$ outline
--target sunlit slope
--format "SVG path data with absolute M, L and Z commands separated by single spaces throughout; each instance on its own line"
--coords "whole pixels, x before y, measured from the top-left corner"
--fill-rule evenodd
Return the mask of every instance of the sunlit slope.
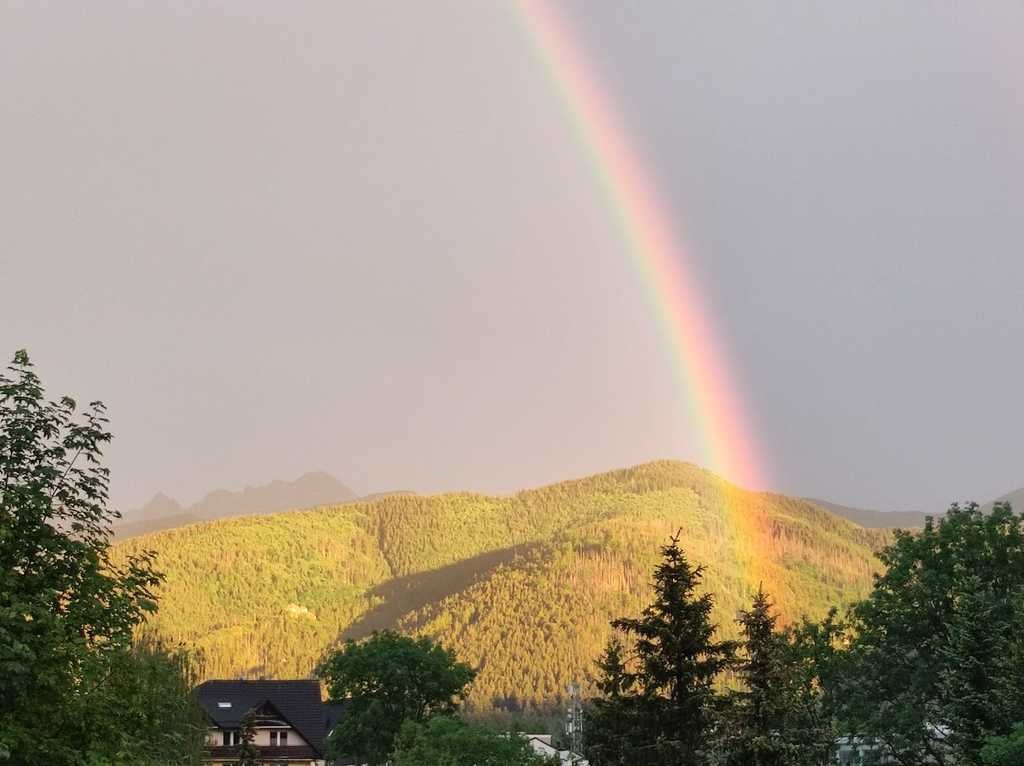
M 678 530 L 692 560 L 706 564 L 706 585 L 718 597 L 718 618 L 725 628 L 761 581 L 772 591 L 784 616 L 818 615 L 865 592 L 877 563 L 873 555 L 887 533 L 862 529 L 802 500 L 739 491 L 712 474 L 685 463 L 659 462 L 502 497 L 460 493 L 436 496 L 393 495 L 374 501 L 275 515 L 210 522 L 124 541 L 118 551 L 154 549 L 168 578 L 161 592 L 161 610 L 149 628 L 166 638 L 202 649 L 207 677 L 307 676 L 325 649 L 342 637 L 363 635 L 376 628 L 393 627 L 436 636 L 481 669 L 472 701 L 478 707 L 544 702 L 560 696 L 568 680 L 585 677 L 606 638 L 610 618 L 637 612 L 650 595 L 649 582 L 659 546 Z

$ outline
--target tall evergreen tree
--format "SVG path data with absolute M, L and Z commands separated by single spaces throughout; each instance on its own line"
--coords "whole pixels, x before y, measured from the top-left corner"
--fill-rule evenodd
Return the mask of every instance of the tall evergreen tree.
M 629 763 L 630 742 L 641 740 L 641 734 L 633 731 L 639 724 L 635 697 L 631 695 L 634 680 L 626 669 L 624 654 L 625 649 L 621 640 L 616 636 L 609 643 L 597 663 L 599 675 L 596 681 L 596 687 L 602 696 L 592 701 L 586 715 L 586 749 L 590 760 L 596 764 L 617 765 Z
M 679 544 L 678 534 L 661 550 L 662 560 L 655 570 L 654 602 L 644 609 L 639 618 L 622 618 L 611 622 L 632 644 L 632 654 L 624 664 L 621 657 L 608 657 L 601 681 L 604 687 L 621 689 L 618 698 L 605 692 L 605 715 L 612 718 L 618 710 L 632 725 L 621 736 L 620 763 L 656 766 L 700 766 L 706 762 L 713 708 L 716 696 L 713 685 L 719 674 L 733 663 L 736 647 L 735 642 L 715 640 L 716 627 L 710 620 L 714 598 L 709 594 L 697 594 L 704 568 L 691 566 Z M 616 761 L 594 760 L 598 766 Z
M 261 766 L 262 762 L 259 748 L 255 745 L 256 729 L 254 711 L 249 710 L 242 719 L 240 732 L 241 746 L 238 755 L 238 766 Z
M 772 613 L 770 599 L 760 588 L 749 610 L 741 611 L 738 620 L 742 634 L 742 656 L 736 671 L 743 688 L 730 694 L 719 718 L 713 762 L 717 766 L 817 766 L 824 763 L 832 749 L 834 738 L 830 727 L 821 715 L 819 701 L 811 676 L 803 672 L 801 657 L 796 646 L 788 640 L 786 635 L 776 630 L 776 616 Z

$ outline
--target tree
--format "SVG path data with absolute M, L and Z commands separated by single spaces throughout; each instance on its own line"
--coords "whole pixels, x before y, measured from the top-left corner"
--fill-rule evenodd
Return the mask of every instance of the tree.
M 110 766 L 145 764 L 152 766 L 191 766 L 200 762 L 207 730 L 204 713 L 191 694 L 195 675 L 193 657 L 182 649 L 172 649 L 145 637 L 127 651 L 120 652 L 92 665 L 83 680 L 92 692 L 75 698 L 76 708 L 65 717 L 74 727 L 65 734 L 66 741 L 79 743 L 82 753 L 80 763 Z
M 117 567 L 109 557 L 110 526 L 118 514 L 106 507 L 109 472 L 102 464 L 102 447 L 111 440 L 102 403 L 93 401 L 79 419 L 72 398 L 49 402 L 26 352 L 20 350 L 0 378 L 0 757 L 20 766 L 82 764 L 82 753 L 103 751 L 106 745 L 97 741 L 110 730 L 82 731 L 81 721 L 109 719 L 112 690 L 127 681 L 123 671 L 134 663 L 150 662 L 132 650 L 133 632 L 156 607 L 152 591 L 161 580 L 149 553 L 143 552 Z M 160 728 L 189 741 L 191 722 L 187 715 L 175 720 L 150 721 L 146 731 L 119 730 L 124 738 L 146 735 Z
M 260 752 L 254 743 L 256 735 L 256 729 L 254 712 L 250 710 L 242 718 L 240 734 L 241 746 L 238 755 L 238 766 L 261 766 Z
M 981 750 L 981 762 L 986 766 L 1020 766 L 1024 761 L 1024 724 L 1019 724 L 1009 736 L 991 737 Z
M 599 682 L 604 690 L 602 716 L 606 722 L 620 713 L 629 724 L 626 731 L 618 736 L 621 750 L 612 743 L 605 744 L 608 754 L 624 763 L 681 766 L 704 764 L 716 698 L 713 684 L 720 673 L 732 665 L 736 648 L 735 642 L 714 640 L 716 628 L 710 618 L 714 598 L 709 594 L 697 595 L 704 568 L 691 566 L 680 548 L 677 535 L 661 550 L 662 561 L 655 570 L 655 599 L 638 618 L 615 619 L 611 625 L 632 643 L 632 655 L 625 660 L 617 652 L 607 653 Z M 594 759 L 596 764 L 617 762 Z
M 821 715 L 819 697 L 811 675 L 804 670 L 804 655 L 796 638 L 776 630 L 776 616 L 772 614 L 770 599 L 760 588 L 749 610 L 741 611 L 738 620 L 742 635 L 742 657 L 737 666 L 737 676 L 743 687 L 729 695 L 718 719 L 714 763 L 723 766 L 817 766 L 827 760 L 833 748 L 834 738 L 831 728 Z
M 641 721 L 638 715 L 637 698 L 632 695 L 634 680 L 626 666 L 624 654 L 625 648 L 621 639 L 616 636 L 610 640 L 604 652 L 597 662 L 598 676 L 595 684 L 601 696 L 592 700 L 586 712 L 586 751 L 589 758 L 594 764 L 628 764 L 631 743 L 642 741 Z
M 405 721 L 422 722 L 433 716 L 454 714 L 475 674 L 470 667 L 457 661 L 453 653 L 425 638 L 415 639 L 389 631 L 375 633 L 362 643 L 350 640 L 322 664 L 320 674 L 327 682 L 331 701 L 348 700 L 345 717 L 329 738 L 329 751 L 338 758 L 343 754 L 354 755 L 373 764 L 385 763 L 392 751 L 398 732 Z
M 543 766 L 557 762 L 535 754 L 526 740 L 515 734 L 499 734 L 479 726 L 470 726 L 453 716 L 437 716 L 421 724 L 408 720 L 401 727 L 393 756 L 393 766 Z
M 989 738 L 1009 735 L 1015 722 L 1024 719 L 1024 668 L 1021 664 L 1021 629 L 1024 624 L 1024 533 L 1020 519 L 1007 504 L 997 504 L 989 515 L 982 514 L 976 505 L 953 507 L 939 523 L 930 519 L 919 534 L 900 533 L 880 557 L 887 570 L 877 578 L 871 595 L 852 610 L 849 648 L 841 652 L 826 684 L 843 728 L 851 734 L 877 738 L 900 763 L 981 764 L 981 751 Z

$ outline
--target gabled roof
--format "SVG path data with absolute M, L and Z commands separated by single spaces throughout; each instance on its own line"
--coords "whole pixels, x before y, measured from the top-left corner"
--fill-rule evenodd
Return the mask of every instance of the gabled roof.
M 214 724 L 220 728 L 239 728 L 243 719 L 248 712 L 268 703 L 302 736 L 319 755 L 323 756 L 327 731 L 327 716 L 321 697 L 319 683 L 315 680 L 254 681 L 248 680 L 215 680 L 203 683 L 194 690 L 196 698 Z M 221 707 L 225 703 L 230 703 L 230 707 Z

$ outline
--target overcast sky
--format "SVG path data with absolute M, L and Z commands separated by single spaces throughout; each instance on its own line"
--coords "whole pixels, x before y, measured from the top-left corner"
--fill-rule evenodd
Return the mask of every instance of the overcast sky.
M 106 400 L 117 438 L 109 452 L 117 503 L 137 506 L 159 489 L 188 502 L 205 492 L 326 469 L 362 493 L 394 489 L 507 491 L 660 457 L 696 459 L 702 442 L 680 414 L 669 354 L 566 113 L 508 5 L 495 2 L 111 2 L 47 4 L 0 3 L 0 351 L 27 347 L 52 392 Z M 986 499 L 1024 484 L 1024 352 L 1024 3 L 601 2 L 584 0 L 564 5 L 686 238 L 754 422 L 775 490 L 872 507 L 937 509 L 958 498 Z

